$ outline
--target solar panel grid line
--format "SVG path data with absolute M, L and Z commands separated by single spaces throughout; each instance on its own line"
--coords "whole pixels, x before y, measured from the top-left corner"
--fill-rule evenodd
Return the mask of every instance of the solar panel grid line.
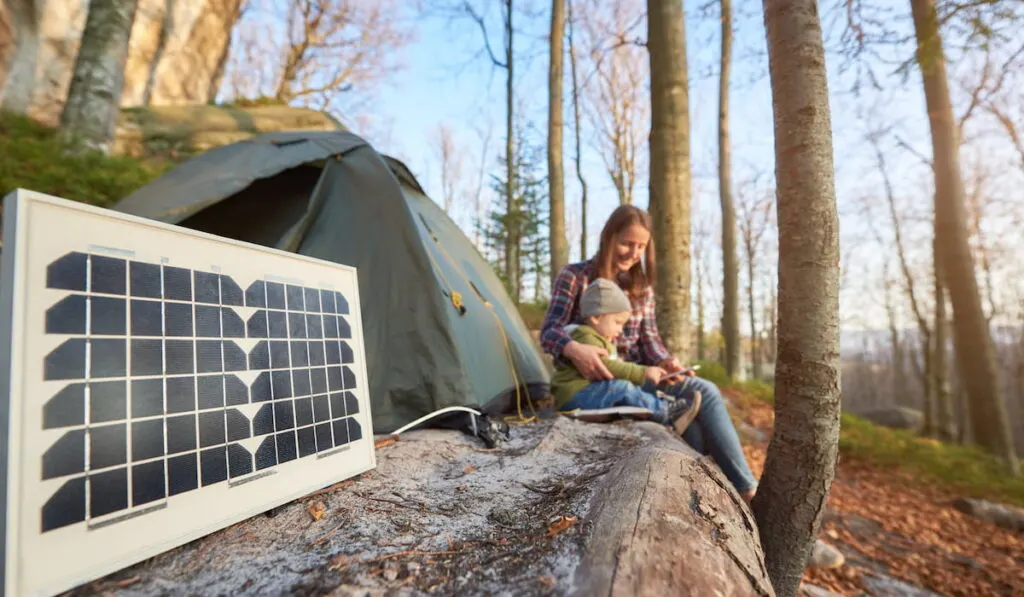
M 166 485 L 166 495 L 170 497 L 170 482 L 171 476 L 169 455 L 170 451 L 170 435 L 167 428 L 167 415 L 169 411 L 168 396 L 168 378 L 162 375 L 160 379 L 162 412 L 160 413 L 163 444 L 163 451 L 160 457 L 163 467 L 163 472 Z M 160 319 L 161 337 L 166 337 L 166 303 L 160 302 Z M 164 285 L 163 261 L 158 265 L 160 297 L 166 296 Z M 167 370 L 166 351 L 161 350 L 161 374 Z M 129 287 L 129 295 L 135 295 L 134 287 Z M 136 268 L 129 266 L 128 270 L 132 271 Z M 125 330 L 130 334 L 134 330 Z M 130 373 L 130 369 L 125 372 Z
M 84 419 L 86 424 L 85 433 L 83 437 L 84 467 L 85 471 L 84 482 L 84 515 L 86 524 L 89 523 L 92 506 L 92 485 L 90 475 L 93 460 L 92 451 L 92 439 L 91 385 L 89 381 L 92 368 L 91 363 L 91 312 L 88 294 L 91 288 L 92 278 L 91 274 L 90 261 L 87 256 L 85 282 L 86 302 L 84 315 L 85 327 L 84 380 Z
M 125 411 L 123 415 L 126 439 L 125 445 L 126 473 L 126 496 L 128 509 L 135 506 L 134 474 L 133 461 L 134 457 L 133 426 L 131 418 L 127 408 L 131 395 L 130 384 L 125 381 Z M 125 343 L 125 370 L 126 376 L 131 370 L 131 351 Z M 129 268 L 125 265 L 122 279 L 125 285 L 125 297 L 129 295 L 130 291 L 128 279 Z M 127 321 L 130 314 L 130 305 L 126 299 L 124 305 Z M 125 335 L 126 339 L 130 331 L 126 326 Z M 90 255 L 90 262 L 94 259 Z
M 227 376 L 222 374 L 220 379 L 221 385 L 221 392 L 219 400 L 220 405 L 225 409 L 227 406 Z M 222 305 L 223 283 L 223 276 L 217 275 L 217 302 L 218 306 Z M 228 420 L 226 410 L 222 420 L 222 424 L 225 442 L 227 442 L 229 438 Z M 224 345 L 222 343 L 220 353 L 220 361 L 222 373 L 228 369 L 225 360 Z M 222 308 L 218 310 L 219 317 L 218 319 L 220 335 L 223 337 L 223 324 L 224 312 Z M 228 454 L 228 444 L 225 443 L 224 450 L 224 455 L 227 466 L 230 468 L 231 464 Z M 230 470 L 228 470 L 228 480 L 230 480 L 232 475 Z M 198 274 L 196 274 L 196 279 L 198 282 Z
M 268 308 L 263 311 L 267 324 L 268 350 L 269 352 L 270 322 L 270 309 L 269 286 L 265 281 L 263 285 L 264 299 L 264 305 Z M 280 464 L 279 446 L 275 436 L 271 435 L 274 439 L 273 444 L 275 464 Z M 276 407 L 271 406 L 271 413 L 274 432 L 277 432 Z M 270 382 L 270 398 L 271 404 L 274 404 L 275 396 L 274 384 Z M 258 454 L 254 456 L 255 465 L 258 469 L 260 465 L 258 461 Z M 273 361 L 269 361 L 268 366 L 273 368 Z M 253 431 L 255 434 L 255 421 L 253 421 Z

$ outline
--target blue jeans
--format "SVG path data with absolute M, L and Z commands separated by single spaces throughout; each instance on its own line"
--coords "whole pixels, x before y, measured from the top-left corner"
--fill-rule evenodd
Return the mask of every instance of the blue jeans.
M 667 403 L 651 392 L 643 390 L 638 386 L 626 380 L 617 379 L 606 381 L 592 382 L 578 392 L 561 409 L 567 411 L 579 409 L 590 410 L 624 406 L 641 407 L 653 411 L 655 420 L 662 423 L 666 422 L 667 416 Z
M 702 454 L 710 454 L 728 479 L 741 494 L 754 489 L 757 483 L 743 453 L 739 438 L 726 409 L 720 392 L 715 384 L 700 378 L 687 378 L 682 383 L 656 388 L 668 394 L 680 398 L 688 398 L 695 391 L 701 391 L 702 402 L 696 418 L 682 434 L 682 438 L 696 451 Z M 563 406 L 561 410 L 598 409 L 619 406 L 632 406 L 646 408 L 655 412 L 655 420 L 665 423 L 668 404 L 654 395 L 655 387 L 650 381 L 639 387 L 625 380 L 591 382 Z
M 728 479 L 741 494 L 757 487 L 757 483 L 744 455 L 739 438 L 730 418 L 720 391 L 714 383 L 698 377 L 691 377 L 679 383 L 658 388 L 665 393 L 677 397 L 689 397 L 695 391 L 701 391 L 701 406 L 695 419 L 682 434 L 683 439 L 695 450 L 702 454 L 710 454 Z M 648 381 L 642 389 L 652 391 L 655 386 Z

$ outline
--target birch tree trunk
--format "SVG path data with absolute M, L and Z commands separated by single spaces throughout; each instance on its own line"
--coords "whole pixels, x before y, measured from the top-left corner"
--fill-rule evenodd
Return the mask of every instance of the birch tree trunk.
M 721 58 L 719 96 L 719 186 L 722 214 L 723 299 L 723 311 L 722 322 L 725 347 L 725 365 L 727 374 L 731 377 L 736 375 L 740 361 L 740 349 L 738 283 L 738 266 L 736 250 L 736 214 L 731 185 L 731 154 L 729 128 L 729 94 L 732 46 L 732 21 L 731 0 L 720 0 L 721 20 Z
M 61 133 L 66 139 L 82 143 L 86 146 L 108 152 L 114 137 L 120 109 L 120 100 L 124 84 L 124 75 L 129 47 L 129 38 L 138 4 L 137 0 L 90 0 L 88 13 L 66 101 L 61 117 Z
M 684 13 L 682 3 L 677 0 L 648 0 L 648 43 L 651 79 L 650 184 L 649 210 L 653 219 L 653 233 L 658 272 L 655 290 L 658 326 L 667 348 L 685 361 L 690 356 L 690 221 L 691 185 L 689 139 L 688 86 Z
M 991 453 L 1004 460 L 1010 473 L 1019 477 L 1020 471 L 1000 386 L 995 354 L 982 305 L 966 228 L 966 212 L 964 204 L 964 187 L 960 169 L 956 125 L 953 117 L 942 43 L 934 0 L 910 0 L 917 42 L 917 60 L 921 71 L 932 142 L 935 185 L 936 234 L 940 237 L 942 271 L 948 286 L 954 317 L 953 329 L 960 372 L 969 398 L 970 417 L 976 441 Z
M 778 357 L 776 367 L 776 426 L 768 451 L 760 487 L 752 503 L 766 557 L 766 567 L 778 596 L 794 597 L 820 525 L 835 472 L 840 424 L 839 312 L 840 261 L 838 215 L 835 190 L 830 110 L 822 32 L 815 0 L 763 0 L 774 114 L 779 251 L 778 266 Z
M 548 171 L 550 211 L 549 222 L 551 264 L 550 273 L 552 284 L 561 270 L 568 262 L 568 248 L 565 227 L 565 193 L 563 159 L 563 42 L 565 27 L 565 0 L 552 0 L 550 42 L 549 94 L 548 159 Z

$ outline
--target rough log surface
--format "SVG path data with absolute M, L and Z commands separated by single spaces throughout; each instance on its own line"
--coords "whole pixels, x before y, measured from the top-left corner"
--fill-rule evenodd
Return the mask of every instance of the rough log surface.
M 595 489 L 596 493 L 589 517 L 592 525 L 581 564 L 576 573 L 575 593 L 581 595 L 637 596 L 690 595 L 747 596 L 774 596 L 765 568 L 756 526 L 750 511 L 717 467 L 669 434 L 663 426 L 641 422 L 636 425 L 649 440 L 627 458 L 622 459 Z
M 512 439 L 491 451 L 456 431 L 423 430 L 404 433 L 398 442 L 378 449 L 378 467 L 374 471 L 242 522 L 69 592 L 74 595 L 486 595 L 540 595 L 601 594 L 579 590 L 578 580 L 585 568 L 601 579 L 603 561 L 617 571 L 618 594 L 764 595 L 767 582 L 752 520 L 719 471 L 702 463 L 683 443 L 649 423 L 593 424 L 560 418 L 512 427 Z M 616 563 L 608 560 L 607 535 L 612 527 L 628 518 L 635 523 Z

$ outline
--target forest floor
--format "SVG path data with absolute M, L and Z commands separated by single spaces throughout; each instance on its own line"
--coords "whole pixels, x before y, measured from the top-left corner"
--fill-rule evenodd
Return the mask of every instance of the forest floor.
M 961 495 L 898 468 L 880 466 L 843 453 L 840 458 L 820 537 L 844 553 L 846 564 L 836 569 L 813 569 L 805 573 L 804 581 L 844 595 L 877 594 L 870 582 L 880 573 L 941 595 L 959 597 L 1024 596 L 1024 535 L 969 516 L 954 509 L 950 504 Z M 769 403 L 726 389 L 726 393 L 734 407 L 736 416 L 764 433 L 764 439 L 745 439 L 745 451 L 755 473 L 760 476 L 774 419 L 773 407 Z

